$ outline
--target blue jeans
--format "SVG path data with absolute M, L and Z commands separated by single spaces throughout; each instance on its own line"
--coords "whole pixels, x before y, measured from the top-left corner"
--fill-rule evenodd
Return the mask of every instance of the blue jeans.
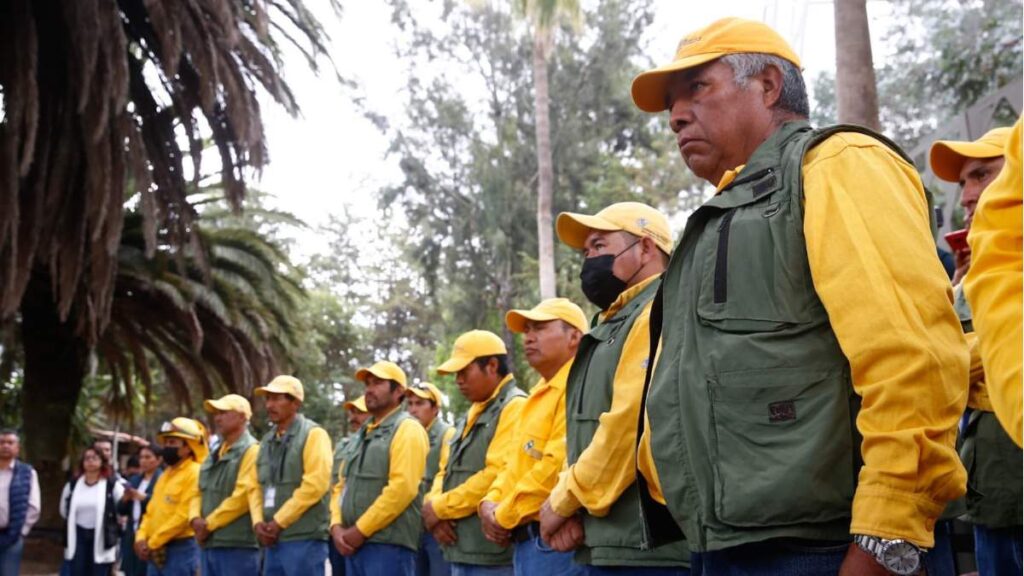
M 404 546 L 367 542 L 353 555 L 345 558 L 345 576 L 415 576 L 416 558 L 416 552 Z
M 493 566 L 458 563 L 451 563 L 451 576 L 514 576 L 514 571 L 512 565 L 505 565 Z
M 531 529 L 531 537 L 515 544 L 513 562 L 515 576 L 584 576 L 586 567 L 573 563 L 574 552 L 557 552 L 546 545 L 537 534 L 533 534 Z
M 201 576 L 231 576 L 245 574 L 259 575 L 259 550 L 255 548 L 211 548 L 202 550 L 201 555 Z
M 328 560 L 331 566 L 332 572 L 332 576 L 345 576 L 345 559 L 336 548 L 331 540 L 328 540 Z
M 975 525 L 974 530 L 976 551 L 976 559 L 980 576 L 1022 575 L 1022 526 L 1007 528 L 993 529 Z
M 719 550 L 692 554 L 691 559 L 692 576 L 765 576 L 783 574 L 790 576 L 833 576 L 838 573 L 851 543 L 847 542 L 810 541 L 793 539 L 776 539 Z M 924 565 L 929 576 L 954 576 L 949 536 L 938 523 L 936 528 L 935 546 L 924 558 Z
M 298 540 L 300 541 L 279 542 L 265 550 L 264 569 L 263 576 L 325 576 L 325 565 L 328 545 L 325 540 Z
M 451 576 L 451 568 L 448 562 L 444 558 L 440 546 L 429 532 L 424 531 L 421 537 L 420 546 L 417 556 L 417 576 Z
M 626 566 L 606 566 L 586 565 L 584 574 L 587 576 L 629 576 L 633 575 L 644 576 L 688 576 L 691 574 L 689 569 L 681 567 L 648 567 Z
M 70 576 L 108 576 L 111 572 L 114 563 L 105 563 L 99 564 L 95 562 L 94 544 L 95 530 L 76 526 L 76 543 L 75 554 L 71 561 Z
M 147 568 L 147 576 L 194 576 L 199 566 L 199 549 L 195 540 L 190 537 L 173 541 L 166 546 L 166 559 L 162 569 L 149 561 Z
M 0 576 L 19 576 L 20 566 L 24 543 L 24 538 L 20 538 L 9 546 L 4 548 L 0 548 Z

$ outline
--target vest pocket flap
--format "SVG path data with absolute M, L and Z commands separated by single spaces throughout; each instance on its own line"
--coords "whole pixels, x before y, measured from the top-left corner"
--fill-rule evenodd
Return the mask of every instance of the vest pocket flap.
M 856 477 L 854 466 L 853 418 L 851 408 L 852 390 L 843 369 L 778 368 L 765 370 L 724 373 L 707 382 L 711 405 L 711 428 L 715 484 L 714 502 L 719 519 L 725 524 L 740 527 L 756 527 L 827 522 L 849 517 Z

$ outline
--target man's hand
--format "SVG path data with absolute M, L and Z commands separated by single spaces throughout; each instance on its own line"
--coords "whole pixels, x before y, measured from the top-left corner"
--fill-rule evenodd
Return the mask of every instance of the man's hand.
M 134 549 L 136 556 L 140 559 L 144 561 L 149 561 L 151 551 L 146 541 L 139 541 L 134 544 Z
M 550 500 L 546 500 L 539 511 L 541 536 L 542 540 L 550 546 L 552 537 L 555 535 L 570 518 L 561 516 L 554 511 L 550 503 Z
M 431 502 L 427 502 L 422 506 L 421 513 L 424 526 L 428 532 L 432 532 L 440 520 L 435 513 Z
M 191 527 L 195 533 L 195 537 L 199 544 L 203 544 L 210 537 L 210 533 L 207 527 L 205 519 L 201 518 L 194 518 L 191 522 Z
M 339 536 L 340 544 L 339 552 L 344 556 L 352 556 L 357 552 L 366 541 L 366 536 L 361 533 L 355 525 L 347 528 L 343 528 L 340 532 Z
M 271 546 L 275 545 L 278 537 L 282 529 L 275 521 L 258 523 L 254 528 L 258 541 L 264 546 Z
M 443 546 L 453 546 L 457 541 L 457 534 L 455 528 L 455 521 L 440 520 L 435 526 L 431 533 L 437 542 Z
M 568 552 L 574 550 L 583 544 L 585 539 L 585 535 L 582 520 L 577 514 L 565 521 L 561 528 L 551 537 L 549 544 L 551 548 L 559 552 Z
M 861 548 L 855 543 L 851 543 L 839 572 L 839 576 L 891 576 L 891 573 L 885 568 L 872 556 Z M 927 573 L 922 566 L 919 576 Z
M 500 525 L 496 520 L 495 511 L 498 504 L 491 502 L 485 501 L 480 504 L 479 511 L 482 527 L 485 537 L 490 541 L 502 547 L 508 547 L 511 536 L 511 532 Z
M 971 250 L 969 247 L 963 250 L 957 251 L 954 254 L 955 270 L 951 283 L 955 286 L 961 282 L 969 269 L 971 260 Z

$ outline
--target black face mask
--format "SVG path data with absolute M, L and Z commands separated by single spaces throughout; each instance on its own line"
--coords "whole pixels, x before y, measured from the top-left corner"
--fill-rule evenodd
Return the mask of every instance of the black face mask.
M 177 447 L 166 446 L 161 448 L 160 453 L 164 462 L 169 466 L 173 466 L 181 460 Z
M 607 255 L 597 256 L 585 259 L 580 275 L 582 290 L 589 301 L 596 305 L 602 310 L 606 310 L 619 296 L 626 288 L 629 282 L 639 272 L 639 268 L 626 282 L 615 276 L 612 270 L 617 257 L 629 250 L 641 240 L 637 241 L 615 255 Z

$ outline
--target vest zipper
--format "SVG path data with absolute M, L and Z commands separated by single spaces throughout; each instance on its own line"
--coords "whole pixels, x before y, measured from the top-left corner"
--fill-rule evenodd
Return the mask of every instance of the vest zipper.
M 732 208 L 726 212 L 718 226 L 718 241 L 715 268 L 714 273 L 713 302 L 718 304 L 727 302 L 728 247 L 731 222 L 736 209 Z

